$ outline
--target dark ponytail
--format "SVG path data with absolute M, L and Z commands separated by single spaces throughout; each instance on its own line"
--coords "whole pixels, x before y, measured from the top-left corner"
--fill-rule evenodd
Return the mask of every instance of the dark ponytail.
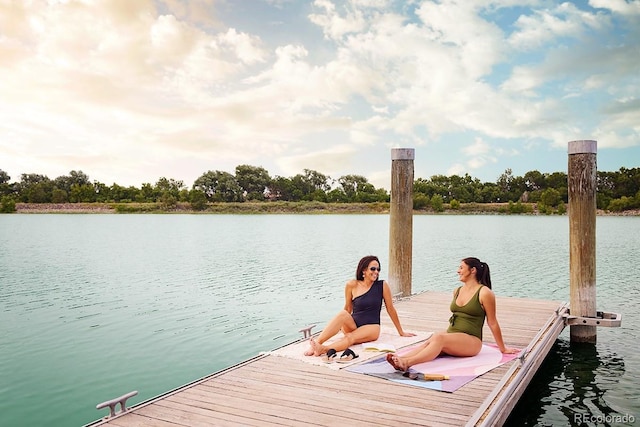
M 479 283 L 486 286 L 490 289 L 492 288 L 491 284 L 490 271 L 488 264 L 479 260 L 478 258 L 472 257 L 468 257 L 461 260 L 470 267 L 469 268 L 476 268 L 476 278 Z

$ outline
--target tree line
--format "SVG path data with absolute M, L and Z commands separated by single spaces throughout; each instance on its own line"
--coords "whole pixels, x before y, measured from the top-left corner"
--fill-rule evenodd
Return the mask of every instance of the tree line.
M 272 176 L 262 167 L 241 164 L 235 168 L 235 174 L 223 171 L 208 171 L 196 179 L 190 189 L 181 181 L 161 176 L 155 184 L 143 183 L 140 188 L 133 186 L 109 185 L 96 181 L 92 182 L 84 172 L 77 171 L 52 179 L 40 174 L 22 174 L 19 181 L 11 182 L 11 177 L 0 168 L 0 212 L 15 212 L 15 203 L 110 203 L 158 203 L 169 210 L 179 202 L 188 202 L 193 210 L 204 210 L 210 202 L 275 201 L 311 201 L 333 203 L 360 203 L 389 202 L 390 196 L 385 188 L 376 188 L 362 175 L 344 175 L 337 179 L 313 170 L 306 169 L 293 177 Z M 568 201 L 567 174 L 563 172 L 544 173 L 534 170 L 521 176 L 514 176 L 511 169 L 506 169 L 495 182 L 483 182 L 468 175 L 435 175 L 427 179 L 415 178 L 413 187 L 414 209 L 443 210 L 445 204 L 454 209 L 465 203 L 508 203 L 511 213 L 526 212 L 527 206 L 535 203 L 540 211 L 562 211 Z M 614 172 L 597 171 L 597 208 L 616 212 L 640 207 L 640 168 L 622 168 Z

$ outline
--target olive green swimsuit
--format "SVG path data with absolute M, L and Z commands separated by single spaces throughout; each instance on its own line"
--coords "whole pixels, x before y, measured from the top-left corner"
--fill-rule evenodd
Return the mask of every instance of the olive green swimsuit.
M 446 332 L 462 332 L 477 337 L 482 341 L 482 330 L 486 314 L 479 300 L 479 294 L 482 287 L 481 285 L 477 291 L 467 304 L 463 306 L 458 306 L 456 300 L 459 294 L 460 288 L 456 289 L 450 308 L 452 315 L 449 320 L 450 324 Z

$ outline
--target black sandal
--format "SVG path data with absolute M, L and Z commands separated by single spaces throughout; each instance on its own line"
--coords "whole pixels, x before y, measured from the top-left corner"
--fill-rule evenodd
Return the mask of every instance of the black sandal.
M 338 360 L 337 361 L 337 362 L 342 363 L 347 363 L 359 357 L 354 351 L 349 348 L 347 348 L 342 354 Z
M 334 349 L 329 349 L 326 354 L 322 356 L 322 360 L 326 363 L 329 363 L 333 361 L 337 356 L 337 351 Z

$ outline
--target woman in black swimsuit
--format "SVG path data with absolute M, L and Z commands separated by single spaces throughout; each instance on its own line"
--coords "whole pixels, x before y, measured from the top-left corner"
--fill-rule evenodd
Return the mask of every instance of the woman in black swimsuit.
M 404 332 L 401 325 L 393 303 L 391 290 L 389 284 L 383 280 L 379 280 L 380 264 L 377 257 L 372 255 L 361 258 L 356 271 L 356 279 L 348 281 L 345 286 L 345 306 L 327 325 L 316 339 L 310 338 L 310 347 L 304 354 L 308 356 L 320 356 L 332 349 L 336 352 L 345 350 L 352 345 L 377 340 L 380 334 L 380 315 L 383 300 L 389 316 L 396 328 L 400 336 L 416 336 L 412 333 Z M 337 333 L 342 330 L 344 337 L 335 342 L 331 343 L 331 349 L 323 344 Z

